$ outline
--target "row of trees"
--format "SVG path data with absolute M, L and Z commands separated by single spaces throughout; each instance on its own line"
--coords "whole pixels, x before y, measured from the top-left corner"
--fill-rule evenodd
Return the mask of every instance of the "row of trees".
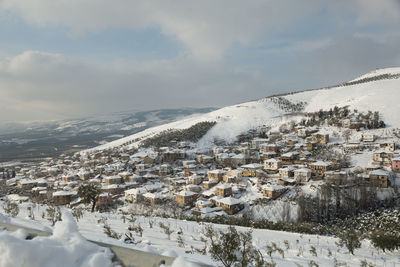
M 208 132 L 217 122 L 200 122 L 186 129 L 172 129 L 164 131 L 152 137 L 146 139 L 141 143 L 141 147 L 147 148 L 152 146 L 157 147 L 170 146 L 173 141 L 179 142 L 182 141 L 196 142 Z
M 309 119 L 304 119 L 299 123 L 304 126 L 318 126 L 326 124 L 332 126 L 343 127 L 343 120 L 347 119 L 351 119 L 355 120 L 356 124 L 354 127 L 359 128 L 373 129 L 382 128 L 386 127 L 384 121 L 380 119 L 379 111 L 371 112 L 373 111 L 364 112 L 360 112 L 356 110 L 351 111 L 348 106 L 340 107 L 335 106 L 333 109 L 327 110 L 320 110 L 316 112 L 307 113 L 306 115 Z

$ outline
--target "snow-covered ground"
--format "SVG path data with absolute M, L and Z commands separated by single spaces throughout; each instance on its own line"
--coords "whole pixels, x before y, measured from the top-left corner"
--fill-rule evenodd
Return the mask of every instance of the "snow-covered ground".
M 203 245 L 200 239 L 206 224 L 165 218 L 136 216 L 135 226 L 140 224 L 144 230 L 142 237 L 134 233 L 135 244 L 126 244 L 121 240 L 109 238 L 103 232 L 103 226 L 104 220 L 115 231 L 120 234 L 125 234 L 130 223 L 128 214 L 123 219 L 122 214 L 108 213 L 91 213 L 85 211 L 83 217 L 77 222 L 79 233 L 77 233 L 75 225 L 71 216 L 64 216 L 62 222 L 56 224 L 52 236 L 45 238 L 35 238 L 29 241 L 23 240 L 23 232 L 16 233 L 0 232 L 0 266 L 21 266 L 24 261 L 30 266 L 111 266 L 109 251 L 86 242 L 80 235 L 89 239 L 173 257 L 185 257 L 195 261 L 213 265 L 218 265 L 209 255 L 202 255 L 198 253 L 189 253 L 192 247 L 201 249 Z M 397 252 L 382 252 L 375 249 L 368 240 L 362 240 L 362 248 L 355 250 L 355 255 L 350 255 L 346 248 L 339 247 L 335 244 L 339 239 L 332 237 L 301 234 L 269 230 L 253 229 L 253 245 L 261 251 L 266 259 L 272 261 L 266 253 L 267 247 L 274 243 L 284 251 L 283 255 L 276 253 L 272 253 L 272 259 L 279 266 L 308 266 L 312 260 L 320 266 L 338 266 L 337 263 L 341 266 L 360 266 L 361 261 L 365 260 L 375 266 L 400 266 L 400 258 Z M 35 206 L 34 211 L 36 221 L 29 219 L 27 207 L 31 204 L 25 203 L 20 205 L 21 212 L 17 218 L 5 219 L 3 215 L 0 220 L 9 220 L 13 223 L 35 228 L 50 227 L 50 223 L 40 215 L 46 210 L 46 206 Z M 171 227 L 173 231 L 170 240 L 159 226 L 160 222 Z M 184 241 L 184 247 L 179 247 L 177 239 L 180 230 Z M 225 225 L 214 225 L 215 229 L 225 231 L 228 227 Z M 9 265 L 10 260 L 16 257 L 19 264 Z M 39 260 L 47 257 L 48 262 L 41 264 Z M 236 227 L 241 231 L 248 231 L 250 228 Z M 25 251 L 24 257 L 20 257 L 21 251 Z M 183 264 L 184 260 L 180 259 L 178 261 Z M 315 247 L 315 253 L 311 252 Z M 63 262 L 63 258 L 69 258 Z
M 215 121 L 218 123 L 198 142 L 199 146 L 208 146 L 214 138 L 224 139 L 229 142 L 234 140 L 236 136 L 252 128 L 256 128 L 265 125 L 275 127 L 287 120 L 296 120 L 300 117 L 286 116 L 288 112 L 282 109 L 269 98 L 259 100 L 226 107 L 220 109 L 209 113 L 191 116 L 178 121 L 155 127 L 150 128 L 138 133 L 97 147 L 83 152 L 88 152 L 123 146 L 135 146 L 143 139 L 150 137 L 165 130 L 172 129 L 182 129 L 187 128 L 199 122 L 206 121 Z M 397 76 L 390 79 L 380 80 L 345 86 L 339 86 L 327 89 L 312 90 L 281 96 L 295 104 L 302 102 L 306 103 L 304 110 L 306 112 L 314 112 L 321 109 L 327 110 L 336 106 L 342 107 L 347 105 L 352 109 L 356 109 L 363 112 L 370 111 L 379 111 L 388 128 L 387 129 L 400 127 L 400 120 L 398 115 L 400 111 L 400 80 Z M 400 68 L 387 68 L 373 71 L 354 80 L 357 80 L 384 74 L 400 74 Z

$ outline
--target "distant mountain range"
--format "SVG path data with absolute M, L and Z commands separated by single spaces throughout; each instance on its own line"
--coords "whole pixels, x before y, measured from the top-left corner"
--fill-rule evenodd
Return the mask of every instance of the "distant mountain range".
M 146 111 L 132 111 L 115 113 L 105 116 L 96 116 L 85 118 L 69 120 L 44 122 L 34 122 L 26 124 L 13 123 L 0 126 L 0 162 L 19 160 L 29 160 L 47 157 L 53 157 L 68 152 L 76 151 L 93 147 L 142 131 L 148 128 L 178 120 L 191 115 L 207 113 L 216 109 L 212 108 L 181 108 L 179 109 L 165 109 Z

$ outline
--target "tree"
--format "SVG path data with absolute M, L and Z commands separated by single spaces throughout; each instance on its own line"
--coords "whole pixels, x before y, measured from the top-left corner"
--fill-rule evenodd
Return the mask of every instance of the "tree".
M 93 212 L 95 208 L 96 204 L 97 201 L 101 192 L 100 188 L 97 186 L 93 184 L 83 184 L 85 185 L 81 185 L 78 189 L 78 194 L 80 198 L 81 198 L 83 203 L 89 204 L 92 203 L 91 213 L 92 212 Z
M 252 244 L 252 231 L 244 232 L 238 232 L 235 227 L 229 226 L 227 232 L 215 231 L 211 226 L 207 226 L 204 233 L 207 239 L 210 243 L 209 252 L 212 258 L 220 262 L 225 266 L 264 266 L 266 264 L 259 250 L 256 249 Z
M 360 237 L 358 233 L 356 231 L 352 230 L 347 230 L 349 231 L 343 231 L 338 234 L 339 240 L 339 241 L 338 245 L 342 247 L 345 246 L 353 256 L 354 254 L 354 250 L 361 247 Z
M 343 131 L 342 134 L 343 138 L 345 139 L 346 143 L 348 143 L 351 135 L 352 133 L 350 129 L 347 129 Z
M 57 221 L 61 221 L 62 220 L 62 216 L 60 208 L 58 207 L 49 206 L 46 210 L 47 214 L 47 220 L 51 222 L 52 224 L 53 227 Z

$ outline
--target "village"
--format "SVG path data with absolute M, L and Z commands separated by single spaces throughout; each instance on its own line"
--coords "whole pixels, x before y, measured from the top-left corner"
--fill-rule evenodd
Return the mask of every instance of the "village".
M 359 130 L 359 123 L 344 119 L 342 129 L 356 133 L 358 140 L 351 139 L 345 134 L 343 139 L 332 138 L 326 130 L 313 126 L 292 125 L 291 130 L 272 131 L 267 127 L 252 130 L 238 137 L 239 142 L 219 146 L 206 150 L 197 148 L 195 143 L 184 141 L 172 141 L 169 146 L 132 149 L 112 149 L 88 153 L 77 153 L 63 156 L 57 159 L 47 158 L 39 164 L 21 167 L 16 166 L 9 170 L 4 170 L 0 179 L 3 189 L 3 195 L 8 194 L 7 199 L 14 201 L 29 201 L 57 206 L 64 205 L 72 208 L 82 203 L 77 191 L 81 184 L 93 184 L 102 189 L 96 203 L 97 210 L 107 210 L 121 206 L 142 203 L 150 206 L 177 205 L 192 216 L 228 216 L 243 213 L 256 203 L 266 203 L 285 197 L 289 198 L 296 191 L 316 191 L 321 184 L 328 184 L 339 186 L 366 184 L 384 190 L 396 185 L 396 176 L 400 171 L 400 158 L 396 147 L 395 138 L 384 138 L 376 136 L 368 130 Z M 367 150 L 371 156 L 367 166 L 351 166 L 351 158 Z

